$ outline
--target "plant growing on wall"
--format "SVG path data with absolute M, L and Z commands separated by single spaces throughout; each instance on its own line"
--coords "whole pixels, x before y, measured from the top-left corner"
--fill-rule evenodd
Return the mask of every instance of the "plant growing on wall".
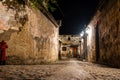
M 47 5 L 44 5 L 48 11 L 51 10 L 49 11 L 54 12 L 56 10 L 55 6 L 59 6 L 58 5 L 56 0 L 47 0 L 49 1 L 45 4 Z
M 55 9 L 54 5 L 57 5 L 57 0 L 1 0 L 4 6 L 5 4 L 7 6 L 7 10 L 12 9 L 16 12 L 15 14 L 15 18 L 16 22 L 21 24 L 21 26 L 24 26 L 28 20 L 28 14 L 26 12 L 25 6 L 27 6 L 29 2 L 33 7 L 38 9 L 40 5 L 44 6 L 44 8 L 48 11 L 54 12 L 56 8 Z
M 29 0 L 31 1 L 31 5 L 36 8 L 40 7 L 38 6 L 40 5 L 44 6 L 44 8 L 48 11 L 54 12 L 56 10 L 55 6 L 58 6 L 57 1 L 58 0 Z
M 25 0 L 4 0 L 2 3 L 7 5 L 7 8 L 10 9 L 20 9 L 21 7 L 25 8 L 25 6 L 27 3 L 27 1 Z

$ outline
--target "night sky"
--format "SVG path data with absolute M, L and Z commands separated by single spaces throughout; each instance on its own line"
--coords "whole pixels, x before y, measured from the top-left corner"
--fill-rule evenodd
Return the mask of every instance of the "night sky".
M 60 28 L 60 34 L 79 34 L 83 29 L 84 31 L 85 25 L 87 25 L 94 14 L 96 10 L 99 0 L 58 0 L 58 3 L 60 8 L 56 15 L 60 17 L 57 17 L 62 19 L 62 26 Z

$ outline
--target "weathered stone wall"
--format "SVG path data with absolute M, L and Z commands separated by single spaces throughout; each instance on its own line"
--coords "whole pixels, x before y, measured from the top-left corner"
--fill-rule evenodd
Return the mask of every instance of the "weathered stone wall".
M 25 5 L 26 6 L 17 4 L 19 5 L 16 5 L 20 7 L 21 8 L 15 9 L 18 7 L 15 7 L 11 8 L 11 4 L 9 7 L 7 4 L 2 4 L 2 2 L 0 2 L 0 31 L 4 33 L 1 33 L 0 36 L 0 40 L 4 40 L 7 41 L 8 46 L 7 53 L 7 63 L 10 64 L 39 64 L 45 62 L 50 62 L 54 61 L 58 59 L 58 28 L 59 26 L 54 24 L 56 24 L 56 22 L 47 17 L 39 10 L 33 9 L 32 7 Z
M 114 67 L 120 67 L 120 0 L 116 0 L 112 1 L 109 1 L 108 5 L 103 8 L 101 12 L 100 20 L 99 24 L 98 28 L 99 26 L 99 32 L 100 38 L 99 36 L 100 44 L 99 42 L 100 48 L 100 57 L 99 61 L 103 63 L 107 64 Z
M 89 32 L 87 38 L 87 52 L 88 50 L 87 55 L 88 61 L 93 62 L 98 62 L 109 65 L 115 67 L 120 67 L 120 38 L 120 16 L 119 12 L 120 6 L 120 2 L 119 0 L 115 0 L 113 1 L 109 1 L 100 5 L 100 7 L 98 11 L 94 16 L 93 19 L 92 19 L 87 27 L 88 28 L 91 30 L 91 34 L 89 30 Z M 96 23 L 98 20 L 98 24 Z
M 97 59 L 96 58 L 97 53 L 96 52 L 96 31 L 97 23 L 99 19 L 100 13 L 100 11 L 97 11 L 91 20 L 86 29 L 87 29 L 87 35 L 88 33 L 87 38 L 87 52 L 88 56 L 87 54 L 88 60 L 90 62 L 96 62 Z
M 89 62 L 96 62 L 96 58 L 95 47 L 95 25 L 93 24 L 92 23 L 89 27 L 88 25 L 89 29 L 87 40 L 87 55 L 88 53 L 87 57 Z

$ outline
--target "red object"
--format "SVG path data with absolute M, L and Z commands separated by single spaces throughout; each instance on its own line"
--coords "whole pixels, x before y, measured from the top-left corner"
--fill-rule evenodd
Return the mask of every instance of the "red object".
M 0 48 L 1 54 L 0 61 L 5 61 L 6 59 L 6 48 L 8 48 L 8 47 L 5 41 L 1 41 L 3 42 L 0 42 Z

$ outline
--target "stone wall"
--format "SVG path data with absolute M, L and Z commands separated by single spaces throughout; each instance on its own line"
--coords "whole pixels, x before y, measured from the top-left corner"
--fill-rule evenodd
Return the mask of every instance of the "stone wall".
M 58 58 L 58 39 L 59 27 L 56 22 L 52 18 L 47 15 L 47 12 L 43 9 L 44 10 L 44 14 L 38 9 L 36 9 L 30 6 L 17 3 L 16 4 L 14 8 L 12 4 L 7 5 L 9 4 L 1 2 L 0 3 L 0 32 L 1 30 L 0 37 L 0 41 L 3 40 L 5 40 L 6 41 L 8 45 L 7 54 L 7 64 L 38 64 L 48 62 L 56 61 Z M 12 0 L 11 3 L 14 3 Z M 19 6 L 18 8 L 16 7 Z
M 99 26 L 99 42 L 100 40 L 99 44 L 100 50 L 99 49 L 100 53 L 100 54 L 99 58 L 100 56 L 99 62 L 110 65 L 111 66 L 116 67 L 120 67 L 120 2 L 119 0 L 115 0 L 113 1 L 109 1 L 106 7 L 105 5 L 104 7 L 101 11 L 101 14 L 99 23 L 98 28 Z
M 91 34 L 90 31 L 89 31 L 87 38 L 87 57 L 89 62 L 97 62 L 108 65 L 114 67 L 120 67 L 120 35 L 119 37 L 120 33 L 120 13 L 119 15 L 120 9 L 120 2 L 119 0 L 109 1 L 108 2 L 104 0 L 103 1 L 103 3 L 99 6 L 98 10 L 91 20 L 87 27 L 88 29 L 89 27 L 89 30 L 91 30 Z
M 90 63 L 91 62 L 96 62 L 96 58 L 95 45 L 95 28 L 96 24 L 95 26 L 92 22 L 92 24 L 90 23 L 88 27 L 89 27 L 89 32 L 86 34 L 88 34 L 87 37 L 87 55 L 88 53 L 87 58 Z
M 87 33 L 88 35 L 87 40 L 87 44 L 88 50 L 87 48 L 88 52 L 87 50 L 88 54 L 87 52 L 88 56 L 88 61 L 93 62 L 97 62 L 97 55 L 98 53 L 96 51 L 96 42 L 97 44 L 96 35 L 96 29 L 99 19 L 100 15 L 100 11 L 97 11 L 91 20 L 87 27 L 88 29 Z M 99 43 L 99 42 L 98 41 L 98 43 Z

